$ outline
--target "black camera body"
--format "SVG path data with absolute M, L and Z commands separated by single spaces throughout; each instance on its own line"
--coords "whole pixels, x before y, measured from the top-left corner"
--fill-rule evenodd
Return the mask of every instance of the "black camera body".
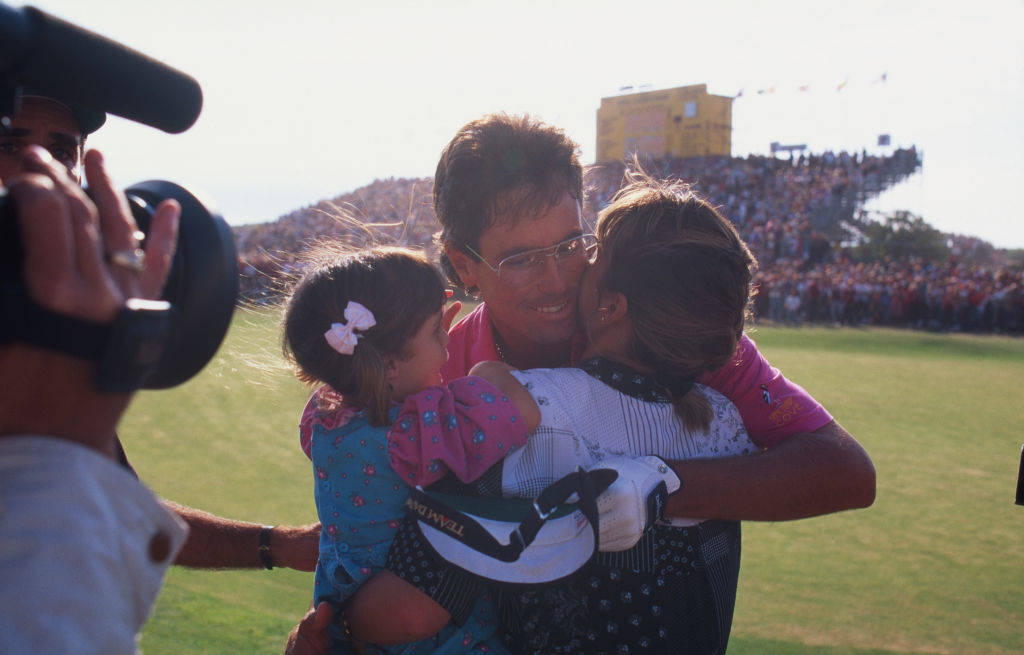
M 156 206 L 167 197 L 176 200 L 182 207 L 177 247 L 162 298 L 173 308 L 169 315 L 138 306 L 133 308 L 134 320 L 121 319 L 110 327 L 101 327 L 43 310 L 29 300 L 22 279 L 23 253 L 15 210 L 9 198 L 0 196 L 0 305 L 5 309 L 0 328 L 0 342 L 22 341 L 100 362 L 98 385 L 101 390 L 123 392 L 137 388 L 158 389 L 179 385 L 199 372 L 214 355 L 230 325 L 238 290 L 237 255 L 230 228 L 218 214 L 191 192 L 172 182 L 154 180 L 132 185 L 125 192 L 136 223 L 147 234 Z

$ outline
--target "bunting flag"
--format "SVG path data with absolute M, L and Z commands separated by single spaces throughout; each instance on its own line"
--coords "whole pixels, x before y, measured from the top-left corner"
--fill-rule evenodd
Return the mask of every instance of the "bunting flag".
M 787 86 L 780 91 L 782 94 L 795 88 L 795 92 L 802 93 L 808 93 L 812 91 L 813 84 L 809 83 L 804 83 L 791 87 Z M 776 85 L 759 88 L 755 91 L 756 95 L 762 96 L 776 93 Z M 879 75 L 870 80 L 870 84 L 880 84 L 887 83 L 888 79 L 888 72 L 884 71 Z M 851 80 L 848 74 L 835 87 L 835 92 L 842 92 L 849 85 Z M 746 88 L 741 88 L 731 98 L 738 99 L 745 97 Z M 862 84 L 867 84 L 866 78 Z

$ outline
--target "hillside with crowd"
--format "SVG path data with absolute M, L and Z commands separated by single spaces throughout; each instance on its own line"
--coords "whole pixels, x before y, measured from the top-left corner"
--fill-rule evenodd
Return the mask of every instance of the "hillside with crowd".
M 925 329 L 1021 334 L 1024 330 L 1024 282 L 1020 265 L 1009 266 L 989 243 L 971 237 L 942 234 L 919 219 L 871 216 L 862 209 L 866 201 L 914 174 L 921 166 L 921 155 L 913 147 L 882 155 L 843 152 L 802 155 L 787 159 L 766 156 L 647 159 L 641 165 L 656 176 L 682 179 L 717 206 L 736 225 L 759 261 L 754 312 L 756 320 L 795 324 L 807 322 L 840 325 L 884 325 Z M 355 246 L 381 242 L 435 249 L 431 238 L 439 228 L 431 206 L 431 178 L 395 179 L 378 180 L 353 192 L 293 211 L 274 222 L 235 228 L 243 299 L 258 303 L 276 300 L 285 281 L 302 267 L 303 255 L 321 239 L 340 239 Z M 584 215 L 590 222 L 611 199 L 623 181 L 623 163 L 599 164 L 588 169 Z

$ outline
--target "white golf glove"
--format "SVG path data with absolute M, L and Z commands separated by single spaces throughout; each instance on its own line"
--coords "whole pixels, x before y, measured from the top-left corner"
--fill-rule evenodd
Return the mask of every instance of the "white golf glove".
M 619 475 L 612 485 L 597 498 L 597 507 L 599 514 L 599 551 L 604 552 L 615 552 L 629 549 L 637 543 L 648 527 L 663 517 L 668 495 L 679 489 L 680 481 L 676 474 L 657 456 L 611 456 L 594 465 L 592 469 L 607 468 L 617 471 Z

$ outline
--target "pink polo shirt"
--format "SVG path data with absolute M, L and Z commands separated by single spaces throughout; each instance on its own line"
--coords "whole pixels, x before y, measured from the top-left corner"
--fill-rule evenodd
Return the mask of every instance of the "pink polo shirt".
M 727 365 L 701 376 L 698 381 L 722 393 L 736 405 L 752 441 L 765 448 L 776 445 L 792 435 L 812 432 L 832 422 L 832 416 L 800 386 L 788 380 L 761 355 L 753 341 L 744 334 L 738 346 L 735 358 Z M 449 359 L 441 371 L 445 382 L 467 375 L 472 366 L 479 362 L 499 359 L 495 344 L 492 323 L 484 303 L 482 303 L 450 330 Z M 574 347 L 573 360 L 578 358 L 580 347 Z M 582 339 L 575 339 L 574 344 L 581 345 Z

